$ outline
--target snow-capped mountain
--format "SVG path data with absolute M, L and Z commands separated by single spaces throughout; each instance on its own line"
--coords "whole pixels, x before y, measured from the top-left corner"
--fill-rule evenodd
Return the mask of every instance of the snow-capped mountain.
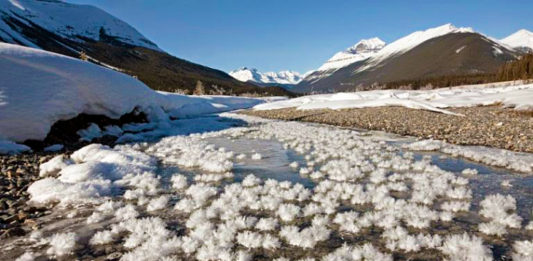
M 302 80 L 293 90 L 301 92 L 332 92 L 342 90 L 350 90 L 366 86 L 402 80 L 408 80 L 439 76 L 490 72 L 496 70 L 500 65 L 517 57 L 517 51 L 507 45 L 476 32 L 472 28 L 464 27 L 455 27 L 451 23 L 433 28 L 414 32 L 391 43 L 386 45 L 381 41 L 374 40 L 375 46 L 366 52 L 358 53 L 356 44 L 355 54 L 347 50 L 338 53 L 325 64 Z M 343 57 L 348 57 L 352 59 L 344 62 Z M 361 46 L 360 50 L 367 51 Z
M 281 88 L 264 89 L 249 83 L 244 83 L 236 80 L 225 72 L 200 65 L 175 57 L 165 52 L 127 23 L 94 6 L 73 4 L 57 0 L 0 0 L 0 42 L 11 43 L 45 50 L 77 58 L 83 56 L 89 61 L 111 69 L 132 75 L 154 89 L 166 91 L 193 92 L 198 81 L 202 82 L 206 93 L 221 94 L 259 93 L 273 95 L 287 95 L 286 91 Z
M 500 40 L 500 41 L 514 48 L 522 49 L 523 50 L 529 52 L 533 52 L 533 32 L 523 29 L 522 29 Z
M 5 41 L 11 41 L 18 42 L 36 48 L 41 47 L 27 38 L 20 30 L 22 24 L 27 25 L 34 24 L 50 32 L 67 39 L 78 42 L 89 40 L 99 41 L 104 37 L 109 37 L 124 44 L 143 47 L 161 51 L 156 45 L 141 34 L 134 28 L 104 11 L 98 8 L 88 5 L 78 5 L 67 3 L 57 0 L 0 0 L 0 36 Z
M 303 78 L 301 74 L 297 72 L 293 71 L 267 72 L 263 73 L 254 68 L 241 67 L 243 68 L 231 71 L 229 75 L 242 82 L 252 82 L 264 85 L 265 84 L 293 85 L 299 83 Z
M 358 71 L 362 71 L 373 67 L 378 65 L 387 58 L 404 53 L 426 41 L 434 38 L 448 34 L 457 33 L 474 33 L 473 29 L 469 27 L 456 27 L 449 23 L 444 25 L 429 29 L 421 31 L 416 31 L 389 44 L 377 52 L 369 61 L 365 66 L 359 68 Z

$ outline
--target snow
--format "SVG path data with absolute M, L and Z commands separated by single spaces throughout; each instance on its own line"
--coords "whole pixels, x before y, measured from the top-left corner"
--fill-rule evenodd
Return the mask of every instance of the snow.
M 74 163 L 70 160 L 66 159 L 64 155 L 59 155 L 57 156 L 56 156 L 50 160 L 44 163 L 39 166 L 39 176 L 42 177 L 53 176 L 57 174 L 64 168 Z
M 507 37 L 500 40 L 503 43 L 515 48 L 518 47 L 525 47 L 533 49 L 533 33 L 525 29 L 522 29 L 512 34 Z
M 490 249 L 485 245 L 484 246 L 481 239 L 475 236 L 470 236 L 465 233 L 461 235 L 455 235 L 447 236 L 442 247 L 441 246 L 441 251 L 445 254 L 452 260 L 472 260 L 487 261 L 492 260 L 492 254 Z
M 160 197 L 152 199 L 149 203 L 147 207 L 147 211 L 151 212 L 152 211 L 156 211 L 165 208 L 169 200 L 169 197 L 165 195 L 160 196 Z
M 17 154 L 23 152 L 31 151 L 31 148 L 25 145 L 15 143 L 11 141 L 7 140 L 2 140 L 0 137 L 0 154 Z M 0 107 L 2 106 L 0 103 Z
M 377 54 L 386 44 L 380 38 L 375 37 L 368 39 L 364 39 L 358 42 L 354 45 L 350 47 L 343 51 L 339 52 L 335 54 L 316 70 L 307 72 L 303 77 L 306 81 L 315 81 L 319 79 L 324 78 L 330 75 L 334 72 L 341 68 L 345 67 L 351 64 L 356 62 L 365 60 Z
M 187 179 L 185 176 L 179 174 L 175 174 L 171 177 L 172 187 L 173 188 L 177 190 L 181 190 L 184 189 L 188 186 Z
M 482 223 L 479 227 L 480 231 L 488 235 L 498 235 L 500 236 L 506 233 L 505 227 L 514 228 L 520 228 L 521 224 L 522 218 L 513 212 L 516 211 L 516 201 L 511 195 L 504 196 L 500 194 L 488 195 L 480 204 L 481 210 L 479 211 L 480 215 L 489 220 L 489 223 Z
M 69 254 L 74 250 L 76 243 L 76 241 L 77 237 L 75 233 L 71 232 L 67 233 L 55 234 L 49 239 L 50 248 L 47 250 L 47 254 L 53 256 L 61 256 Z
M 33 23 L 49 31 L 67 39 L 78 42 L 84 41 L 81 37 L 87 38 L 98 41 L 100 38 L 100 30 L 103 29 L 106 35 L 111 36 L 122 42 L 127 44 L 149 48 L 157 51 L 161 51 L 157 46 L 142 35 L 135 29 L 123 21 L 98 8 L 88 5 L 79 5 L 58 1 L 13 0 L 0 0 L 0 12 L 5 16 L 9 16 L 25 24 Z M 24 38 L 18 31 L 14 30 L 0 18 L 0 37 L 9 40 L 10 39 L 19 41 Z M 34 46 L 34 44 L 26 40 L 22 41 L 25 45 Z
M 530 242 L 515 241 L 523 235 L 519 229 L 510 229 L 503 234 L 501 228 L 516 228 L 524 198 L 518 190 L 515 198 L 507 195 L 473 195 L 475 183 L 488 174 L 464 175 L 444 170 L 433 164 L 430 157 L 419 158 L 401 147 L 357 131 L 321 125 L 268 120 L 226 113 L 221 116 L 247 121 L 248 125 L 209 132 L 164 138 L 156 141 L 118 145 L 113 148 L 93 144 L 74 152 L 69 159 L 73 164 L 59 167 L 67 158 L 53 159 L 49 166 L 57 166 L 59 177 L 43 179 L 57 182 L 35 194 L 34 184 L 28 189 L 32 201 L 40 199 L 52 191 L 61 191 L 60 202 L 70 195 L 62 190 L 80 193 L 84 191 L 71 189 L 82 182 L 88 186 L 97 180 L 117 193 L 78 195 L 85 200 L 64 202 L 87 209 L 84 221 L 95 225 L 83 225 L 84 237 L 90 239 L 87 248 L 112 242 L 114 246 L 125 250 L 122 260 L 165 260 L 177 257 L 202 260 L 250 260 L 259 252 L 267 259 L 290 255 L 291 251 L 306 252 L 306 256 L 316 256 L 318 260 L 392 260 L 393 256 L 418 252 L 451 260 L 489 260 L 492 254 L 487 244 L 493 240 L 479 237 L 478 231 L 500 236 L 505 245 L 514 249 L 505 253 L 528 258 Z M 276 180 L 276 174 L 266 176 L 252 168 L 241 174 L 233 167 L 220 172 L 201 169 L 215 161 L 234 163 L 239 152 L 265 154 L 261 160 L 251 162 L 257 166 L 272 158 L 271 147 L 249 149 L 229 146 L 239 140 L 250 143 L 260 140 L 266 142 L 279 142 L 280 153 L 284 155 L 290 150 L 298 154 L 299 165 L 306 166 L 313 162 L 310 171 L 324 173 L 310 188 L 292 180 Z M 454 217 L 476 214 L 482 217 L 463 224 L 460 235 L 441 228 L 456 226 Z M 370 242 L 349 242 L 350 238 L 363 238 L 370 230 L 375 238 Z M 299 176 L 290 167 L 294 158 L 283 161 L 290 175 Z M 333 249 L 326 240 L 339 240 L 346 244 Z M 235 171 L 235 175 L 221 182 L 215 176 L 225 176 Z M 119 166 L 105 168 L 106 164 L 121 162 Z M 62 176 L 75 171 L 77 176 Z M 220 140 L 227 140 L 228 144 L 219 144 Z M 403 191 L 399 198 L 395 191 Z M 73 230 L 77 226 L 68 223 Z
M 337 53 L 333 56 L 320 67 L 319 66 L 318 71 L 327 71 L 336 70 L 347 66 L 353 63 L 367 59 L 373 56 L 381 50 L 386 44 L 380 39 L 376 37 L 368 39 L 364 39 L 352 46 L 343 51 Z
M 513 246 L 514 252 L 512 255 L 513 260 L 521 261 L 525 261 L 532 260 L 533 258 L 533 240 L 525 240 L 523 241 L 516 241 Z
M 0 42 L 0 77 L 3 81 L 0 87 L 0 137 L 17 142 L 32 139 L 43 140 L 54 123 L 59 120 L 70 119 L 81 113 L 106 115 L 111 118 L 117 118 L 137 108 L 147 113 L 150 119 L 157 121 L 168 121 L 168 115 L 175 117 L 186 117 L 250 107 L 265 101 L 264 99 L 221 96 L 188 96 L 162 92 L 155 92 L 139 81 L 127 75 L 76 59 L 45 51 Z M 10 153 L 27 149 L 5 141 L 0 142 L 1 153 Z M 93 128 L 79 134 L 95 136 L 99 134 L 93 125 Z M 118 129 L 106 129 L 106 132 L 118 135 Z M 44 5 L 50 4 L 43 1 Z
M 533 155 L 529 153 L 522 153 L 505 150 L 480 146 L 462 146 L 450 144 L 439 140 L 422 140 L 410 143 L 404 145 L 404 148 L 416 151 L 438 151 L 455 156 L 459 156 L 478 162 L 497 167 L 501 167 L 513 170 L 527 174 L 533 173 Z
M 43 149 L 43 151 L 48 152 L 56 152 L 61 150 L 65 147 L 64 146 L 63 144 L 55 144 L 48 146 Z
M 278 225 L 278 223 L 277 219 L 271 218 L 260 218 L 255 227 L 257 229 L 263 231 L 271 231 L 276 229 Z
M 322 260 L 326 261 L 349 260 L 359 261 L 362 260 L 373 260 L 392 261 L 393 257 L 389 254 L 383 253 L 378 250 L 370 243 L 367 243 L 361 246 L 349 246 L 345 244 L 337 249 L 333 252 L 325 256 Z
M 27 252 L 25 253 L 16 259 L 15 261 L 33 261 L 35 260 L 35 256 L 33 252 Z
M 113 235 L 111 231 L 106 230 L 104 231 L 100 231 L 94 234 L 92 238 L 90 239 L 89 243 L 92 245 L 98 245 L 105 244 L 109 243 L 113 241 Z
M 296 84 L 300 82 L 304 77 L 304 76 L 297 72 L 293 71 L 267 72 L 263 73 L 254 68 L 241 67 L 240 69 L 229 72 L 229 75 L 238 80 L 244 82 L 252 81 L 252 82 L 268 84 Z
M 83 141 L 90 141 L 96 138 L 99 138 L 103 136 L 102 131 L 97 124 L 93 123 L 92 123 L 85 129 L 80 130 L 76 133 L 80 136 L 80 140 Z
M 255 153 L 251 155 L 251 159 L 254 160 L 260 160 L 262 159 L 262 155 L 259 153 Z
M 253 108 L 256 110 L 267 110 L 289 108 L 293 107 L 300 110 L 319 109 L 335 109 L 358 108 L 386 106 L 401 106 L 414 109 L 420 109 L 427 110 L 449 114 L 456 114 L 443 108 L 463 107 L 467 107 L 500 103 L 507 107 L 513 107 L 518 110 L 528 110 L 533 109 L 533 84 L 523 84 L 506 86 L 503 84 L 494 84 L 497 88 L 490 84 L 483 84 L 481 85 L 472 85 L 430 90 L 378 90 L 349 93 L 343 93 L 312 95 L 286 100 L 263 104 L 258 105 Z
M 91 144 L 73 153 L 69 159 L 77 164 L 66 165 L 64 160 L 58 156 L 51 161 L 44 164 L 45 168 L 41 171 L 41 175 L 47 176 L 61 168 L 57 179 L 47 178 L 35 182 L 28 188 L 28 192 L 32 197 L 32 202 L 42 204 L 57 202 L 64 204 L 69 204 L 83 202 L 91 202 L 105 195 L 111 195 L 113 190 L 128 185 L 140 189 L 143 194 L 152 194 L 155 189 L 150 185 L 158 182 L 153 173 L 155 166 L 155 160 L 147 155 L 131 150 L 115 150 L 99 144 Z

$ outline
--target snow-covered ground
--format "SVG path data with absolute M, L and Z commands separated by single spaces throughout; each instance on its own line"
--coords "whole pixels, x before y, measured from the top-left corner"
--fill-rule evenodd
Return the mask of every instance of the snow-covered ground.
M 168 121 L 169 116 L 181 118 L 251 107 L 265 101 L 266 99 L 223 96 L 188 96 L 154 91 L 133 77 L 80 60 L 41 50 L 3 43 L 0 43 L 0 116 L 0 139 L 20 142 L 29 139 L 43 140 L 54 123 L 59 120 L 71 119 L 81 113 L 105 115 L 112 118 L 117 118 L 132 111 L 136 108 L 146 113 L 153 124 Z M 10 145 L 11 150 L 17 149 Z
M 531 176 L 486 166 L 439 154 L 419 154 L 408 149 L 411 141 L 391 137 L 315 124 L 267 120 L 227 113 L 207 118 L 210 126 L 219 126 L 217 131 L 192 133 L 188 135 L 174 135 L 152 142 L 140 142 L 110 147 L 94 144 L 84 147 L 68 157 L 59 156 L 41 165 L 41 179 L 30 186 L 31 204 L 57 204 L 50 215 L 38 220 L 41 228 L 27 236 L 8 241 L 0 241 L 0 257 L 59 257 L 71 259 L 82 254 L 96 257 L 109 254 L 106 249 L 110 247 L 121 260 L 178 260 L 182 258 L 204 260 L 252 260 L 260 256 L 278 260 L 392 260 L 393 255 L 408 259 L 419 257 L 455 260 L 491 260 L 494 256 L 513 256 L 513 260 L 529 260 L 532 256 L 531 187 L 533 183 Z M 202 124 L 206 119 L 175 119 L 174 126 Z M 411 144 L 412 149 L 430 149 L 429 144 Z
M 386 106 L 401 106 L 409 108 L 427 110 L 451 114 L 454 113 L 444 109 L 455 107 L 468 107 L 482 105 L 488 105 L 500 103 L 507 107 L 512 107 L 518 110 L 529 110 L 533 109 L 533 84 L 520 84 L 516 85 L 510 82 L 489 84 L 461 86 L 457 87 L 428 90 L 379 90 L 348 93 L 342 93 L 315 95 L 306 96 L 265 104 L 261 104 L 254 107 L 257 110 L 265 110 L 289 108 L 293 107 L 301 110 L 318 109 L 335 109 L 358 108 Z

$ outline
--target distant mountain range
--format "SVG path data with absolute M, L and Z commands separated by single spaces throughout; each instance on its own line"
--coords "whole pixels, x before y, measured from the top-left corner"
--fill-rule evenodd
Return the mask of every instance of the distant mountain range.
M 173 56 L 160 49 L 157 45 L 142 35 L 133 27 L 100 9 L 89 5 L 78 5 L 56 0 L 0 0 L 0 41 L 46 50 L 74 57 L 84 56 L 89 61 L 135 76 L 152 88 L 157 90 L 191 92 L 195 89 L 197 81 L 201 81 L 207 93 L 230 94 L 253 93 L 267 93 L 271 95 L 284 95 L 288 93 L 282 88 L 260 88 L 252 84 L 236 80 L 225 72 L 190 62 Z
M 304 75 L 301 79 L 291 90 L 298 92 L 330 92 L 352 90 L 356 90 L 360 87 L 371 88 L 370 86 L 405 80 L 422 79 L 441 76 L 478 74 L 494 72 L 503 64 L 509 61 L 514 60 L 524 53 L 533 51 L 533 33 L 526 30 L 521 30 L 501 40 L 495 39 L 476 32 L 471 28 L 459 28 L 450 24 L 446 24 L 441 26 L 421 31 L 414 32 L 391 43 L 387 44 L 378 38 L 365 39 L 346 49 L 335 54 L 317 69 Z M 229 74 L 237 78 L 233 73 Z
M 242 82 L 248 82 L 253 83 L 260 86 L 282 86 L 288 88 L 290 88 L 299 83 L 304 77 L 304 76 L 297 72 L 293 71 L 267 72 L 263 73 L 254 68 L 241 67 L 243 68 L 229 72 L 229 75 Z

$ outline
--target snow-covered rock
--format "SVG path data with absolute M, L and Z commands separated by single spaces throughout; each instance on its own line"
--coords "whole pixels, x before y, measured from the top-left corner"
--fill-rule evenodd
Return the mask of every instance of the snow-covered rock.
M 293 71 L 267 72 L 263 73 L 254 68 L 241 67 L 242 68 L 229 72 L 229 75 L 240 81 L 245 82 L 249 81 L 258 83 L 263 84 L 297 84 L 304 78 L 300 73 Z
M 31 151 L 31 148 L 25 145 L 19 144 L 13 142 L 8 140 L 4 140 L 0 139 L 0 154 L 16 154 L 21 152 L 30 151 Z M 1 100 L 1 95 L 0 97 L 0 102 Z
M 250 107 L 264 101 L 254 98 L 215 96 L 188 96 L 154 91 L 133 77 L 80 60 L 46 51 L 4 43 L 0 43 L 0 77 L 3 81 L 0 85 L 0 138 L 19 142 L 29 139 L 43 140 L 49 131 L 52 124 L 59 120 L 71 119 L 81 113 L 105 115 L 112 118 L 116 118 L 137 108 L 148 114 L 149 118 L 160 121 L 168 118 L 167 112 L 175 117 L 186 117 Z M 25 148 L 5 145 L 3 150 L 22 150 Z

